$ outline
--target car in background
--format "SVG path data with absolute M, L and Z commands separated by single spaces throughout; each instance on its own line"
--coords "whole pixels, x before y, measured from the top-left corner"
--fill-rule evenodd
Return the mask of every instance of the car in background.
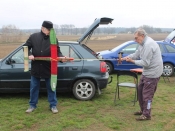
M 117 58 L 118 60 L 119 56 L 119 53 L 123 54 L 122 55 L 122 57 L 129 56 L 127 55 L 134 53 L 137 49 L 139 44 L 134 41 L 128 41 L 110 50 L 108 50 L 97 52 L 105 61 L 107 65 L 107 69 L 110 75 L 114 70 L 129 70 L 133 68 L 143 68 L 132 63 L 124 61 L 122 61 L 122 64 L 118 64 Z M 174 74 L 175 60 L 175 30 L 174 30 L 164 39 L 166 40 L 160 41 L 156 41 L 160 48 L 162 55 L 163 63 L 164 67 L 164 71 L 165 70 L 167 71 L 162 75 L 171 76 Z
M 100 95 L 102 89 L 107 87 L 108 80 L 109 76 L 108 72 L 106 70 L 106 63 L 102 59 L 98 59 L 94 51 L 87 47 L 83 42 L 87 38 L 89 39 L 95 29 L 101 24 L 107 24 L 112 23 L 113 19 L 104 17 L 106 18 L 102 18 L 96 19 L 93 23 L 82 36 L 77 42 L 71 41 L 59 41 L 60 48 L 63 55 L 74 58 L 74 62 L 66 62 L 62 63 L 58 62 L 58 69 L 57 86 L 56 90 L 59 92 L 68 91 L 72 92 L 77 99 L 82 100 L 89 100 L 94 97 L 96 90 Z M 23 44 L 4 58 L 0 60 L 0 93 L 10 93 L 29 92 L 30 86 L 30 72 L 24 72 L 24 61 Z M 46 92 L 45 81 L 41 78 L 40 91 Z M 29 61 L 29 66 L 31 62 Z M 30 66 L 29 68 L 30 71 Z

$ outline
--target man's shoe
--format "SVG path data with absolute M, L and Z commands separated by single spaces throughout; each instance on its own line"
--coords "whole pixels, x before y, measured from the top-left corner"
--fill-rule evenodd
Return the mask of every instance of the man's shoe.
M 138 112 L 134 112 L 134 115 L 142 115 L 142 111 L 136 111 Z
M 56 107 L 52 107 L 51 109 L 52 113 L 56 114 L 57 112 L 58 114 L 58 111 Z
M 151 117 L 147 117 L 143 115 L 139 116 L 141 117 L 136 118 L 137 121 L 140 121 L 151 120 Z
M 29 107 L 26 111 L 26 113 L 30 113 L 34 111 L 36 109 L 33 107 Z

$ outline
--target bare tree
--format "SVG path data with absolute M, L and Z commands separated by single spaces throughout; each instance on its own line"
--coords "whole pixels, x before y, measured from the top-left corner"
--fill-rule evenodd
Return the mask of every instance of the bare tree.
M 53 26 L 55 30 L 56 34 L 58 34 L 59 30 L 59 25 L 55 24 Z
M 65 25 L 60 25 L 61 29 L 61 34 L 64 35 L 65 29 Z
M 72 24 L 69 25 L 71 32 L 70 30 L 72 36 L 73 33 L 73 29 L 76 27 Z
M 2 32 L 1 36 L 2 34 L 2 38 L 1 42 L 6 42 L 4 43 L 11 42 L 19 42 L 21 39 L 21 34 L 22 32 L 18 29 L 20 28 L 18 28 L 14 25 L 4 25 L 2 28 L 1 34 Z
M 152 26 L 147 25 L 143 25 L 139 27 L 143 28 L 148 34 L 154 33 L 154 30 Z

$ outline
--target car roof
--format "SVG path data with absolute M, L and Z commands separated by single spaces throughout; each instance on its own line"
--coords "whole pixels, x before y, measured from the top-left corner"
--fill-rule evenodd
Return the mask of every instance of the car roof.
M 79 42 L 73 41 L 59 41 L 60 44 L 79 44 Z

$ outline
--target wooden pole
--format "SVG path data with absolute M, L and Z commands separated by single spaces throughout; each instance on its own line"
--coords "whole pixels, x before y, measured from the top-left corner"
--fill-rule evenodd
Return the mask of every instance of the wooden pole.
M 28 58 L 28 46 L 23 46 L 24 52 L 24 72 L 25 72 L 29 71 L 29 67 Z

